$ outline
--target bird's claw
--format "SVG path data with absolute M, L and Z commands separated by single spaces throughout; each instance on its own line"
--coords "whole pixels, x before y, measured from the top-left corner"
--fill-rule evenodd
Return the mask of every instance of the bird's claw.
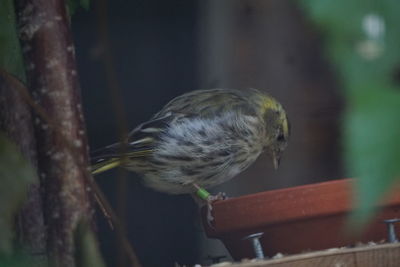
M 212 222 L 214 221 L 214 216 L 213 218 L 212 211 L 213 209 L 212 204 L 216 201 L 222 200 L 226 200 L 227 198 L 227 196 L 225 192 L 219 192 L 218 194 L 214 195 L 209 195 L 207 199 L 207 222 L 210 227 L 213 228 Z
M 212 223 L 214 220 L 214 218 L 212 214 L 213 207 L 212 206 L 213 202 L 227 199 L 227 197 L 225 193 L 224 192 L 220 192 L 215 195 L 212 195 L 203 188 L 196 184 L 193 184 L 194 188 L 198 191 L 195 192 L 197 193 L 192 195 L 197 203 L 200 204 L 200 202 L 196 201 L 197 198 L 197 200 L 201 199 L 203 203 L 206 202 L 207 208 L 207 222 L 210 227 L 213 228 Z
M 207 199 L 207 201 L 208 203 L 220 200 L 226 200 L 228 198 L 225 192 L 219 192 L 215 195 L 209 195 Z

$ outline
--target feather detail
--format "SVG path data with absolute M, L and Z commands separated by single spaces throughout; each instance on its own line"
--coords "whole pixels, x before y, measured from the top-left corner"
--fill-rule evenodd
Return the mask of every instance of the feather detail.
M 96 150 L 91 153 L 92 174 L 97 174 L 122 165 L 130 159 L 147 157 L 153 152 L 154 146 L 160 134 L 166 129 L 171 113 L 159 118 L 151 120 L 140 125 L 130 133 L 127 142 L 121 143 L 116 143 L 103 148 Z
M 214 89 L 193 91 L 177 97 L 168 103 L 148 121 L 135 128 L 123 142 L 114 144 L 96 151 L 92 155 L 92 173 L 96 174 L 119 166 L 142 175 L 144 184 L 157 191 L 173 194 L 193 193 L 195 189 L 194 184 L 206 188 L 214 186 L 230 179 L 251 165 L 263 150 L 273 154 L 275 162 L 278 162 L 281 154 L 286 147 L 290 131 L 289 125 L 285 111 L 277 101 L 267 94 L 254 89 L 239 90 L 227 89 Z
M 95 175 L 106 171 L 119 166 L 121 162 L 116 158 L 114 158 L 109 160 L 100 162 L 93 165 L 91 171 L 93 175 Z

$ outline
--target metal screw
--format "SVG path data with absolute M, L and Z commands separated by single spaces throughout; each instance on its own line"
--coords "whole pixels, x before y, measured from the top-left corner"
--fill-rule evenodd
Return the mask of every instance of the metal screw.
M 400 222 L 400 219 L 398 218 L 393 218 L 395 219 L 390 219 L 384 220 L 384 223 L 386 223 L 387 227 L 388 242 L 392 243 L 396 243 L 400 241 L 397 238 L 396 231 L 395 233 L 395 228 L 394 224 L 398 222 Z
M 263 259 L 265 258 L 262 246 L 260 240 L 259 240 L 260 238 L 263 234 L 263 232 L 259 232 L 261 233 L 257 233 L 246 236 L 243 240 L 251 240 L 255 254 L 257 259 Z

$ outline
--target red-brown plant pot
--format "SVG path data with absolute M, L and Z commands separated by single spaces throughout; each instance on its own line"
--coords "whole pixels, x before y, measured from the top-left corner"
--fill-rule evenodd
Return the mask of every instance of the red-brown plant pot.
M 235 260 L 255 257 L 250 241 L 242 239 L 247 235 L 260 232 L 264 233 L 261 240 L 264 252 L 267 256 L 272 256 L 278 253 L 292 254 L 312 250 L 318 250 L 353 245 L 358 242 L 381 241 L 387 238 L 386 226 L 382 220 L 393 218 L 400 218 L 400 194 L 397 194 L 385 202 L 373 221 L 360 235 L 351 234 L 344 230 L 348 213 L 352 210 L 351 206 L 352 194 L 352 179 L 338 180 L 277 190 L 273 190 L 215 202 L 212 211 L 214 217 L 213 228 L 206 223 L 205 209 L 203 209 L 203 223 L 208 237 L 220 239 L 224 244 Z

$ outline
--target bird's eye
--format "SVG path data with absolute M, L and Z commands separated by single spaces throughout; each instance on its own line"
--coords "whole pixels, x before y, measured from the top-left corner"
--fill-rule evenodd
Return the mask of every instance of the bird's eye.
M 276 140 L 280 142 L 284 141 L 285 139 L 283 134 L 282 133 L 278 135 Z

